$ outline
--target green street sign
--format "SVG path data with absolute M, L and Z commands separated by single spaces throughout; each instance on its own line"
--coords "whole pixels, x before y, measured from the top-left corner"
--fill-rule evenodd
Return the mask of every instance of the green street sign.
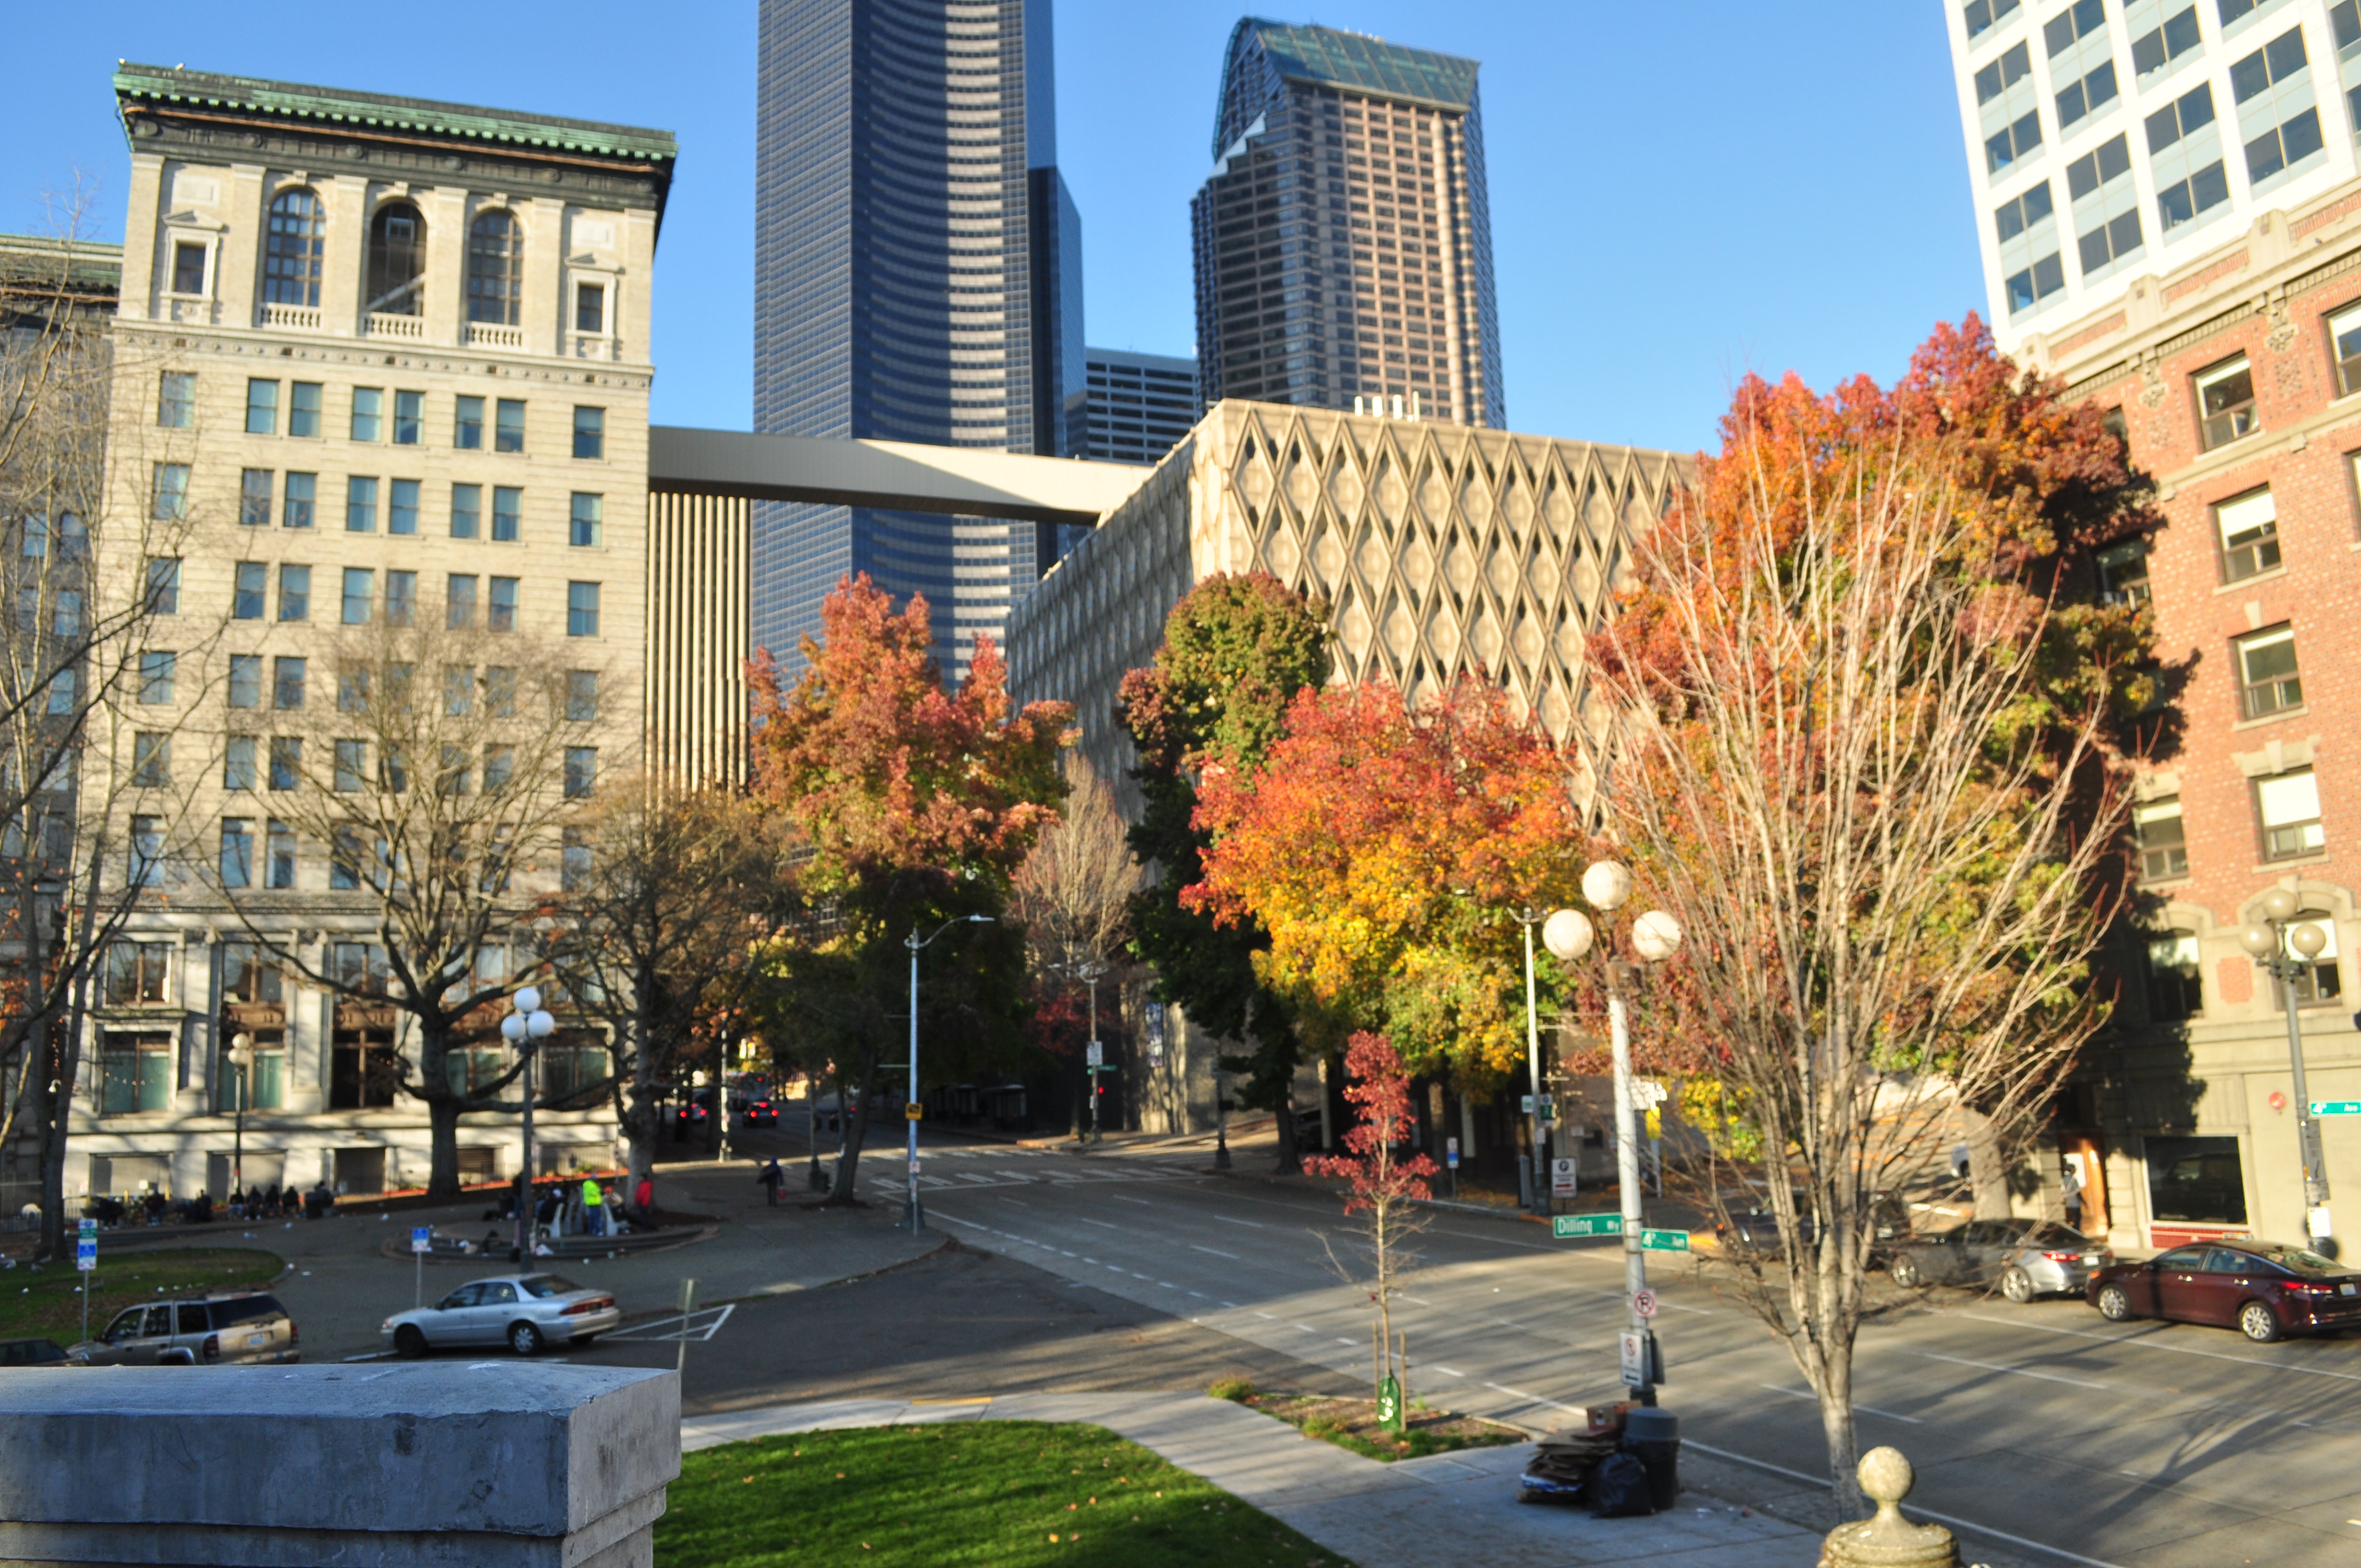
M 1686 1231 L 1643 1229 L 1641 1234 L 1642 1248 L 1645 1251 L 1686 1252 L 1689 1250 L 1689 1234 Z
M 1619 1235 L 1622 1234 L 1622 1218 L 1614 1214 L 1556 1215 L 1553 1220 L 1553 1237 L 1556 1239 L 1602 1235 Z
M 2361 1101 L 2347 1101 L 2344 1102 L 2310 1102 L 2310 1113 L 2315 1116 L 2331 1115 L 2361 1115 Z

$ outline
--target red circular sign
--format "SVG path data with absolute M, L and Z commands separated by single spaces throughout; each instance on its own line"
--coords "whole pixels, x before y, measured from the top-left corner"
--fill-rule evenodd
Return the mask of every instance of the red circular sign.
M 1651 1289 L 1643 1288 L 1634 1292 L 1631 1300 L 1632 1309 L 1642 1319 L 1652 1319 L 1657 1313 L 1658 1306 L 1656 1298 Z

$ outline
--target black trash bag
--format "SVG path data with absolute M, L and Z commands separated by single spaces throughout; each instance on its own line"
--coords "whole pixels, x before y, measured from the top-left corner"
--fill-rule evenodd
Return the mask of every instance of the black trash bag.
M 1585 1487 L 1596 1514 L 1602 1518 L 1646 1517 L 1655 1511 L 1646 1468 L 1638 1456 L 1628 1451 L 1619 1451 L 1601 1461 L 1589 1475 Z

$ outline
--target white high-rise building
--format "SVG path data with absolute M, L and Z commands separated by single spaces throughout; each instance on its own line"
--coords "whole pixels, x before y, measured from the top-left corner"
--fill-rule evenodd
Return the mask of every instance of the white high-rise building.
M 2355 91 L 2361 88 L 2361 5 L 2351 0 L 1945 0 L 1993 323 L 2001 345 L 2047 364 L 2058 349 L 2059 323 L 2082 323 L 2150 279 L 2179 273 L 2190 259 L 2239 240 L 2267 210 L 2295 210 L 2356 176 Z

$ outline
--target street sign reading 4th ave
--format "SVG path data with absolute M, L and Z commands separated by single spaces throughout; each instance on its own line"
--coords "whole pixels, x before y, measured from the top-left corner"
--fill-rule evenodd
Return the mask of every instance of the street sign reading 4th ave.
M 1690 1250 L 1688 1232 L 1671 1230 L 1643 1229 L 1641 1233 L 1642 1250 L 1686 1252 Z
M 2343 1102 L 2310 1102 L 2310 1113 L 2314 1116 L 2335 1115 L 2353 1115 L 2361 1116 L 2361 1101 L 2346 1101 Z

